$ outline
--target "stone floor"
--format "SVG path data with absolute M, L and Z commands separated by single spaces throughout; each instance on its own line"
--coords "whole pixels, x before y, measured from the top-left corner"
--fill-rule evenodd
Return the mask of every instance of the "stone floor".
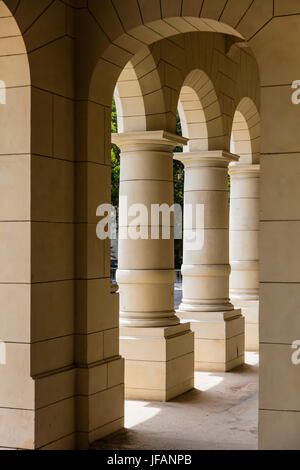
M 246 353 L 246 364 L 229 373 L 215 373 L 197 372 L 195 376 L 195 389 L 167 403 L 151 402 L 127 401 L 125 408 L 125 422 L 126 430 L 96 443 L 95 449 L 122 450 L 186 450 L 191 449 L 200 450 L 257 449 L 258 401 L 258 353 Z

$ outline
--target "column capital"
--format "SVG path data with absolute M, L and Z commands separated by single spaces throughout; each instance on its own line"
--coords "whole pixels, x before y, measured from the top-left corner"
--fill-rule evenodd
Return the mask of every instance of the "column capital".
M 199 167 L 199 166 L 206 167 L 222 167 L 227 168 L 231 162 L 238 162 L 240 157 L 234 154 L 221 150 L 214 150 L 212 151 L 186 152 L 174 154 L 174 159 L 180 161 L 184 164 L 186 168 Z
M 158 130 L 156 131 L 149 131 L 111 134 L 112 143 L 116 144 L 123 151 L 130 151 L 139 150 L 143 148 L 150 149 L 157 146 L 169 147 L 168 150 L 172 151 L 178 145 L 187 145 L 188 139 L 166 131 L 162 130 Z
M 260 165 L 258 164 L 247 164 L 235 162 L 229 165 L 229 173 L 231 177 L 240 178 L 245 178 L 245 177 L 249 178 L 253 177 L 254 178 L 258 178 L 260 174 Z

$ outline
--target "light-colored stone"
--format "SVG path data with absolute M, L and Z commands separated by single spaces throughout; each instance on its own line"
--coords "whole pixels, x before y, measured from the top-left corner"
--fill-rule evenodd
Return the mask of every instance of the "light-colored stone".
M 259 305 L 258 301 L 259 295 L 259 225 L 260 203 L 259 194 L 260 166 L 251 164 L 237 163 L 230 166 L 231 186 L 230 217 L 230 260 L 231 266 L 230 289 L 230 297 L 236 308 L 241 308 L 242 312 L 245 317 L 245 326 L 246 330 L 245 345 L 247 351 L 253 351 L 258 350 L 259 339 L 258 337 Z
M 191 322 L 191 328 L 195 333 L 195 363 L 197 370 L 226 371 L 243 363 L 244 357 L 244 321 L 240 310 L 235 310 L 229 299 L 229 223 L 227 177 L 227 169 L 229 162 L 237 160 L 236 156 L 220 151 L 212 152 L 186 153 L 175 155 L 185 166 L 185 203 L 184 248 L 182 272 L 183 280 L 183 298 L 177 314 L 184 321 Z M 202 244 L 193 248 L 185 241 L 186 237 L 192 238 L 193 233 L 197 235 L 199 241 L 203 237 Z M 196 208 L 200 203 L 204 209 L 204 216 L 200 222 L 195 222 Z M 193 206 L 193 215 L 188 210 L 188 204 Z M 236 324 L 239 328 L 233 333 Z
M 131 240 L 128 227 L 130 223 L 122 212 L 127 209 L 120 206 L 119 252 L 119 269 L 117 275 L 117 281 L 120 287 L 121 325 L 121 353 L 125 358 L 125 385 L 126 395 L 131 398 L 168 400 L 192 387 L 193 364 L 193 337 L 188 324 L 179 335 L 175 326 L 173 338 L 167 338 L 165 333 L 180 322 L 174 312 L 173 232 L 165 240 L 160 233 L 158 239 L 154 240 L 150 229 L 145 240 Z M 172 176 L 172 151 L 176 143 L 186 143 L 186 140 L 164 132 L 163 131 L 113 135 L 114 141 L 121 147 L 121 171 L 120 196 L 127 196 L 129 208 L 132 204 L 144 204 L 148 209 L 148 216 L 152 204 L 172 204 L 173 197 Z M 136 330 L 129 334 L 127 328 Z M 139 181 L 135 180 L 139 171 Z M 166 225 L 171 226 L 171 218 Z M 178 368 L 183 371 L 178 375 Z M 158 337 L 156 332 L 161 332 Z
M 179 97 L 183 85 L 195 88 L 198 98 L 185 108 L 192 141 L 188 150 L 228 149 L 236 103 L 249 122 L 251 153 L 246 129 L 241 121 L 235 130 L 241 161 L 258 165 L 260 128 L 256 113 L 251 114 L 246 102 L 252 101 L 261 116 L 262 162 L 261 193 L 262 197 L 260 258 L 262 359 L 261 388 L 264 398 L 268 389 L 273 409 L 260 409 L 260 444 L 262 448 L 299 448 L 299 407 L 294 386 L 297 380 L 292 369 L 284 366 L 294 334 L 298 330 L 299 244 L 299 226 L 297 160 L 300 151 L 298 106 L 292 102 L 292 82 L 299 79 L 299 6 L 297 0 L 165 0 L 91 1 L 82 0 L 61 2 L 1 0 L 0 5 L 0 162 L 1 191 L 0 218 L 1 305 L 0 338 L 14 354 L 8 358 L 13 367 L 3 382 L 11 408 L 1 408 L 0 448 L 58 448 L 87 447 L 89 443 L 123 427 L 121 368 L 117 351 L 117 294 L 112 294 L 109 285 L 109 244 L 96 239 L 96 206 L 110 200 L 110 107 L 115 86 L 124 69 L 126 78 L 120 89 L 120 99 L 126 103 L 126 131 L 174 131 Z M 151 267 L 150 277 L 158 282 L 128 282 L 126 265 L 121 274 L 135 316 L 147 323 L 150 305 L 164 324 L 177 323 L 173 307 L 173 254 L 171 245 L 158 248 L 151 265 L 151 255 L 140 256 L 148 249 L 140 244 L 136 258 L 144 258 L 140 270 Z M 234 285 L 241 297 L 257 295 L 257 242 L 251 231 L 257 232 L 257 201 L 248 205 L 250 220 L 240 219 L 243 234 L 239 237 L 237 224 L 231 235 L 238 263 L 233 264 Z M 172 161 L 153 149 L 147 155 L 139 145 L 127 160 L 126 179 L 135 175 L 150 185 L 153 178 L 153 197 L 169 200 L 170 193 L 159 193 L 158 179 L 172 183 Z M 202 298 L 211 307 L 229 305 L 228 284 L 229 270 L 215 269 L 208 299 L 205 295 L 204 270 L 195 270 L 191 276 L 189 302 L 195 308 L 197 287 Z M 73 370 L 73 333 L 83 337 L 82 357 L 99 362 L 79 364 L 86 381 L 77 388 L 87 393 L 81 421 L 78 425 L 79 410 L 68 372 L 48 368 L 66 366 Z M 227 237 L 207 237 L 205 264 L 213 262 L 223 250 L 219 260 L 227 266 Z M 203 191 L 227 191 L 227 182 L 222 172 L 222 185 L 211 186 L 210 169 L 203 173 Z M 243 299 L 248 329 L 257 331 L 257 310 Z M 256 196 L 258 187 L 244 182 L 238 193 L 239 199 Z M 220 213 L 214 224 L 211 216 L 205 220 L 206 228 L 228 230 Z M 22 398 L 12 384 L 17 383 L 31 409 L 16 408 Z M 17 349 L 26 349 L 24 369 L 19 373 Z M 217 197 L 202 196 L 205 204 L 217 207 Z M 112 366 L 110 379 L 114 390 L 105 388 L 105 373 L 109 371 Z M 247 209 L 245 202 L 231 204 L 236 218 L 238 209 Z M 132 324 L 133 318 L 123 301 L 122 310 Z M 282 390 L 278 372 L 286 379 L 287 391 Z M 183 384 L 173 384 L 169 390 L 183 391 Z M 136 265 L 123 257 L 131 274 Z M 198 175 L 189 180 L 197 191 Z M 49 396 L 41 386 L 44 379 L 49 386 Z M 216 258 L 208 260 L 217 241 Z M 173 345 L 165 330 L 161 337 Z M 31 404 L 35 393 L 40 393 L 36 403 Z M 220 204 L 225 216 L 225 196 Z M 78 166 L 73 169 L 74 149 Z M 34 383 L 36 391 L 27 388 L 28 383 Z M 83 385 L 95 391 L 95 399 Z M 133 258 L 134 248 L 128 246 L 128 252 Z M 126 68 L 129 61 L 136 74 Z M 220 330 L 207 324 L 206 330 Z M 99 351 L 101 334 L 104 350 Z M 270 382 L 278 385 L 270 392 Z M 43 372 L 42 376 L 31 376 L 36 372 Z M 182 348 L 184 343 L 169 348 Z M 73 183 L 74 172 L 79 178 Z M 44 164 L 35 166 L 42 158 Z
M 193 388 L 194 382 L 194 338 L 189 329 L 189 325 L 186 325 L 185 332 L 171 338 L 144 336 L 141 328 L 135 337 L 121 336 L 121 353 L 126 357 L 125 368 L 125 394 L 128 399 L 136 399 L 160 401 L 167 401 Z M 132 340 L 140 344 L 132 345 Z M 122 329 L 120 334 L 124 335 Z M 126 335 L 126 327 L 124 332 Z

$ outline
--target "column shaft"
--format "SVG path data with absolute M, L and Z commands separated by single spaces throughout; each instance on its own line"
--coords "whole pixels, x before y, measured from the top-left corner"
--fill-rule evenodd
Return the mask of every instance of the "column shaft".
M 232 271 L 230 281 L 230 292 L 231 298 L 236 308 L 242 308 L 246 324 L 245 328 L 246 334 L 246 350 L 253 351 L 257 351 L 259 346 L 258 326 L 259 304 L 259 225 L 259 179 L 260 165 L 248 165 L 236 163 L 230 166 L 231 186 L 230 221 L 230 259 Z
M 229 299 L 229 277 L 230 273 L 229 256 L 229 214 L 228 165 L 230 161 L 238 160 L 236 156 L 220 151 L 189 153 L 180 154 L 179 158 L 185 165 L 184 251 L 182 271 L 183 279 L 183 297 L 178 314 L 182 320 L 191 322 L 191 327 L 195 334 L 195 354 L 196 368 L 200 370 L 229 370 L 244 362 L 244 320 L 239 309 L 235 310 Z M 193 246 L 189 241 L 193 232 L 197 234 L 198 243 Z M 198 215 L 202 206 L 202 217 L 194 218 L 198 206 Z M 202 234 L 202 243 L 200 244 Z
M 120 292 L 120 318 L 121 352 L 125 359 L 125 389 L 127 398 L 167 400 L 193 387 L 193 335 L 188 324 L 181 324 L 174 310 L 174 284 L 175 280 L 174 261 L 174 217 L 155 217 L 152 211 L 163 204 L 168 213 L 173 204 L 173 150 L 177 143 L 185 143 L 186 139 L 161 131 L 137 133 L 112 135 L 113 140 L 121 149 L 120 198 L 119 233 L 119 264 L 117 276 Z

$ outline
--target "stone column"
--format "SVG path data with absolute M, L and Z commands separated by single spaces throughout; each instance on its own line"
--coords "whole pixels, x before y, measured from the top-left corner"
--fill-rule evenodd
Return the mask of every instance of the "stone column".
M 193 388 L 194 380 L 194 338 L 189 324 L 181 324 L 174 311 L 174 284 L 175 280 L 174 261 L 174 247 L 173 220 L 152 220 L 152 228 L 150 224 L 151 208 L 155 205 L 165 204 L 170 208 L 173 204 L 173 151 L 177 143 L 185 144 L 187 140 L 163 131 L 143 132 L 112 135 L 112 141 L 121 148 L 120 200 L 119 239 L 119 262 L 117 277 L 120 293 L 120 351 L 125 360 L 125 389 L 126 397 L 132 399 L 159 400 L 164 402 Z M 132 239 L 130 224 L 135 228 L 139 226 L 143 239 Z M 146 210 L 149 218 L 133 221 L 134 216 L 142 215 L 140 211 Z M 122 201 L 125 197 L 129 212 L 123 206 Z M 170 231 L 170 235 L 161 233 L 163 228 Z M 133 204 L 141 204 L 143 208 L 134 208 Z
M 231 298 L 236 308 L 241 308 L 245 319 L 245 346 L 247 351 L 257 351 L 259 347 L 259 205 L 259 186 L 260 166 L 245 164 L 235 163 L 230 165 L 231 187 L 230 220 L 230 261 L 232 270 L 230 281 L 230 292 Z
M 221 151 L 201 151 L 176 154 L 176 159 L 180 160 L 185 166 L 185 201 L 184 248 L 182 272 L 183 280 L 183 298 L 177 315 L 184 321 L 191 322 L 191 328 L 195 335 L 195 365 L 197 370 L 216 371 L 228 371 L 244 363 L 244 319 L 241 314 L 241 310 L 234 308 L 229 299 L 229 277 L 230 273 L 229 256 L 229 203 L 228 180 L 228 166 L 230 162 L 239 160 L 237 156 Z M 203 238 L 203 243 L 192 247 L 187 239 L 191 232 L 196 230 L 200 241 L 202 232 Z M 205 216 L 196 221 L 190 210 L 191 206 L 195 215 L 197 205 L 203 206 Z

